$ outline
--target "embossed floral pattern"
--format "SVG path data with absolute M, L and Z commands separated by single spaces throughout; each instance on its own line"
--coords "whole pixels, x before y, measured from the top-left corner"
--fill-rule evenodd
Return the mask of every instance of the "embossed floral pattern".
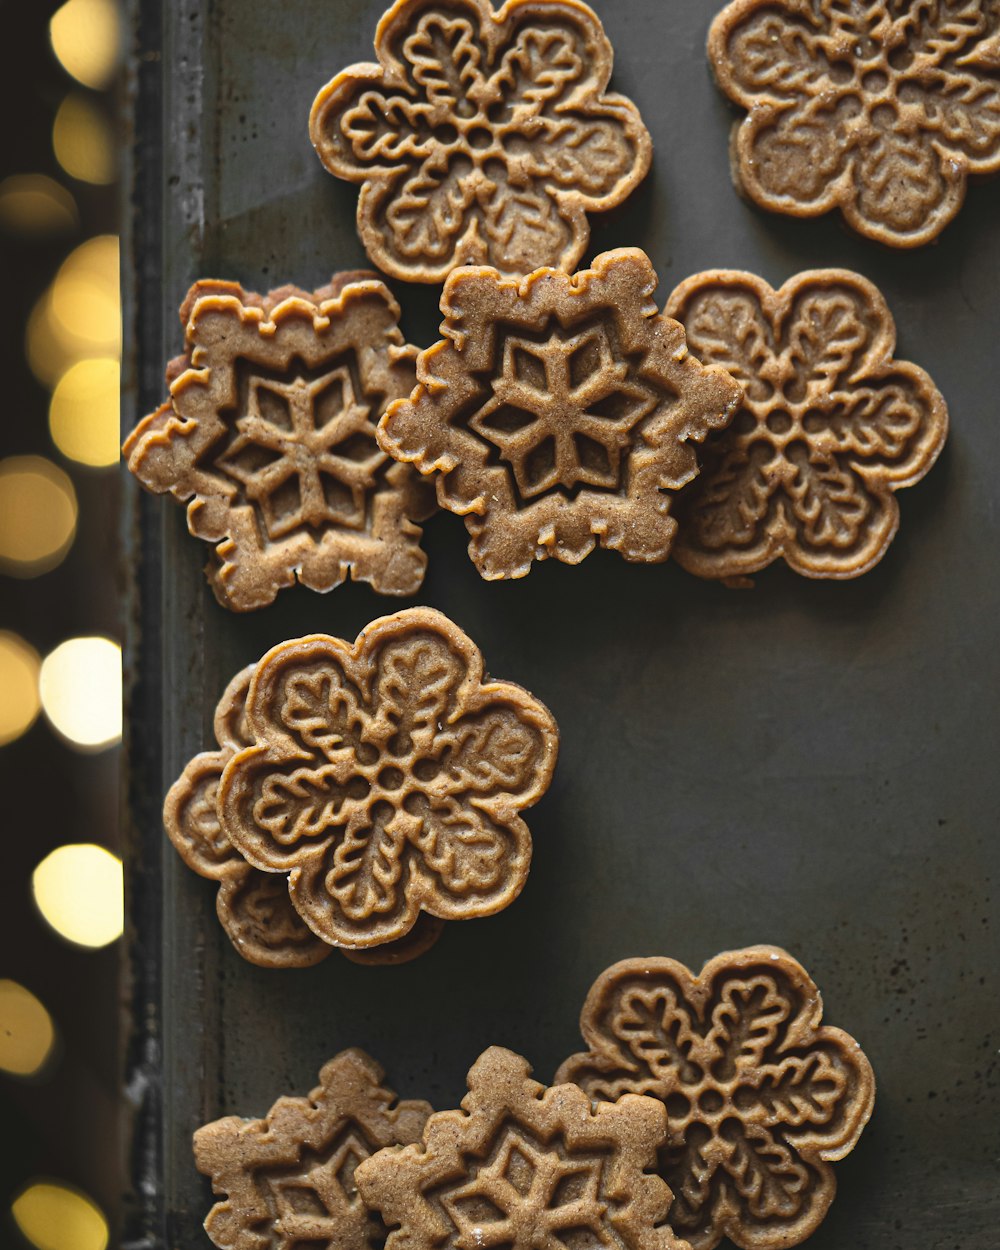
M 682 326 L 659 314 L 651 298 L 658 281 L 648 258 L 639 250 L 624 249 L 597 256 L 592 268 L 572 276 L 544 269 L 522 280 L 503 278 L 495 269 L 458 269 L 447 281 L 442 299 L 445 339 L 418 356 L 419 386 L 408 400 L 393 403 L 377 429 L 381 447 L 427 474 L 436 474 L 439 503 L 464 518 L 471 537 L 469 553 L 484 578 L 519 577 L 529 572 L 534 560 L 550 558 L 578 564 L 599 543 L 632 561 L 659 562 L 668 556 L 676 525 L 669 513 L 671 495 L 699 471 L 693 444 L 733 418 L 741 389 L 723 370 L 706 368 L 687 352 Z
M 893 492 L 918 482 L 933 465 L 947 437 L 948 415 L 943 397 L 922 368 L 894 358 L 896 326 L 882 296 L 870 282 L 848 271 L 824 270 L 801 273 L 776 292 L 752 273 L 709 271 L 682 282 L 669 299 L 666 311 L 684 324 L 691 347 L 704 360 L 724 367 L 744 386 L 744 405 L 730 427 L 705 441 L 701 474 L 680 496 L 675 510 L 680 526 L 673 555 L 686 568 L 702 577 L 739 578 L 782 558 L 796 571 L 810 577 L 849 578 L 866 572 L 883 557 L 899 525 L 899 510 Z
M 363 275 L 343 274 L 313 295 L 286 286 L 262 298 L 229 283 L 201 281 L 193 287 L 181 311 L 187 353 L 170 365 L 171 399 L 137 426 L 124 445 L 130 469 L 147 488 L 187 501 L 189 531 L 216 546 L 208 577 L 223 606 L 242 611 L 265 606 L 297 579 L 314 590 L 329 591 L 350 575 L 387 594 L 411 594 L 421 585 L 426 562 L 412 518 L 427 515 L 427 502 L 415 475 L 390 461 L 375 443 L 375 424 L 390 400 L 407 395 L 414 384 L 415 349 L 405 344 L 398 326 L 399 309 L 385 285 Z
M 531 1079 L 527 1061 L 496 1046 L 485 1052 L 471 1069 L 462 1111 L 437 1112 L 428 1119 L 421 1143 L 376 1154 L 357 1167 L 356 1182 L 365 1201 L 381 1212 L 390 1230 L 385 1250 L 488 1250 L 492 1247 L 522 1250 L 687 1250 L 662 1222 L 671 1198 L 667 1186 L 651 1172 L 666 1124 L 662 1106 L 654 1100 L 627 1096 L 614 1105 L 591 1106 L 589 1098 L 573 1085 L 547 1089 Z
M 308 1245 L 311 1250 L 380 1250 L 386 1230 L 359 1198 L 353 1174 L 359 1163 L 384 1147 L 417 1141 L 432 1108 L 425 1102 L 401 1102 L 381 1084 L 384 1072 L 365 1052 L 355 1049 L 342 1052 L 322 1068 L 319 1085 L 307 1098 L 281 1097 L 262 1120 L 227 1117 L 203 1126 L 193 1135 L 197 1168 L 210 1178 L 215 1192 L 225 1197 L 213 1207 L 204 1224 L 210 1238 L 222 1250 L 290 1250 Z
M 513 900 L 523 887 L 530 861 L 532 839 L 518 811 L 535 803 L 548 787 L 559 741 L 554 721 L 544 706 L 517 685 L 485 680 L 480 652 L 444 615 L 427 609 L 411 609 L 372 623 L 354 645 L 321 634 L 280 644 L 264 657 L 253 676 L 247 701 L 247 722 L 253 743 L 226 764 L 217 807 L 228 838 L 254 868 L 288 875 L 292 903 L 310 928 L 328 943 L 362 951 L 406 937 L 423 912 L 440 919 L 463 919 L 495 913 Z
M 524 273 L 546 264 L 571 270 L 583 254 L 590 234 L 586 214 L 619 204 L 645 176 L 651 160 L 651 140 L 632 102 L 607 90 L 614 53 L 595 14 L 578 0 L 509 0 L 497 14 L 487 0 L 397 0 L 379 24 L 374 46 L 379 63 L 349 66 L 319 93 L 311 114 L 311 137 L 322 162 L 336 176 L 363 184 L 358 207 L 358 229 L 369 256 L 385 271 L 403 280 L 438 283 L 458 264 L 487 263 L 505 272 Z
M 733 167 L 743 190 L 764 209 L 807 217 L 840 208 L 849 224 L 864 235 L 896 247 L 912 247 L 932 241 L 957 213 L 964 199 L 968 176 L 1000 172 L 1000 1 L 986 0 L 735 0 L 715 18 L 708 41 L 709 55 L 722 90 L 749 113 L 734 136 Z
M 576 1082 L 594 1099 L 615 1101 L 628 1092 L 654 1096 L 666 1104 L 670 1134 L 660 1153 L 660 1172 L 675 1194 L 668 1222 L 695 1250 L 712 1250 L 724 1236 L 746 1250 L 775 1250 L 797 1244 L 816 1230 L 834 1197 L 836 1183 L 830 1164 L 852 1151 L 872 1111 L 875 1085 L 870 1065 L 856 1042 L 843 1031 L 822 1025 L 822 999 L 807 973 L 791 956 L 775 947 L 757 947 L 716 956 L 697 976 L 670 958 L 628 959 L 605 971 L 590 990 L 581 1018 L 581 1030 L 590 1050 L 566 1061 L 555 1080 Z

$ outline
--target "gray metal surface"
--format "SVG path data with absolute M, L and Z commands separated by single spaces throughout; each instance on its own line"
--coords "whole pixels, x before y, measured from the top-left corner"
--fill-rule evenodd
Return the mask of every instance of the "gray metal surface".
M 853 584 L 813 583 L 775 567 L 748 593 L 699 582 L 672 565 L 641 568 L 600 552 L 575 569 L 549 562 L 518 583 L 484 584 L 466 557 L 462 522 L 441 514 L 426 527 L 430 569 L 420 601 L 445 610 L 481 644 L 492 673 L 525 684 L 554 710 L 564 733 L 556 784 L 530 816 L 536 860 L 522 899 L 497 918 L 449 928 L 435 950 L 405 968 L 362 969 L 336 957 L 307 972 L 263 972 L 238 959 L 215 920 L 212 885 L 190 874 L 166 842 L 158 818 L 163 792 L 189 756 L 208 745 L 212 708 L 228 677 L 279 639 L 319 630 L 347 636 L 398 604 L 352 584 L 323 597 L 297 588 L 268 609 L 242 618 L 218 608 L 200 572 L 208 550 L 187 535 L 181 508 L 132 492 L 131 916 L 136 1030 L 127 1060 L 133 1104 L 133 1194 L 124 1243 L 192 1248 L 209 1244 L 200 1227 L 211 1193 L 191 1163 L 190 1131 L 222 1113 L 261 1114 L 279 1093 L 308 1091 L 323 1060 L 351 1043 L 370 1049 L 402 1095 L 454 1106 L 471 1060 L 494 1041 L 525 1053 L 543 1080 L 578 1046 L 577 1015 L 592 978 L 621 956 L 667 953 L 696 967 L 719 950 L 756 942 L 780 943 L 804 961 L 824 993 L 828 1019 L 859 1038 L 879 1076 L 875 1115 L 856 1152 L 837 1168 L 839 1195 L 811 1245 L 817 1250 L 994 1250 L 1000 1226 L 999 962 L 994 901 L 998 863 L 997 561 L 1000 436 L 1000 179 L 971 188 L 967 206 L 937 247 L 896 255 L 848 234 L 835 217 L 800 223 L 758 213 L 734 194 L 726 160 L 731 111 L 712 85 L 702 47 L 715 0 L 595 0 L 617 53 L 614 86 L 636 100 L 655 139 L 654 172 L 624 208 L 594 225 L 590 255 L 616 245 L 643 245 L 661 274 L 661 301 L 679 279 L 707 266 L 747 267 L 776 285 L 801 269 L 832 264 L 857 269 L 880 285 L 899 323 L 899 355 L 927 367 L 951 403 L 951 442 L 924 484 L 901 494 L 902 530 L 881 565 Z M 366 261 L 354 231 L 355 190 L 324 173 L 308 144 L 307 115 L 315 91 L 346 63 L 369 58 L 379 0 L 140 0 L 134 217 L 129 224 L 132 392 L 139 415 L 161 399 L 162 365 L 181 345 L 175 309 L 194 278 L 221 276 L 261 291 L 291 281 L 310 288 Z M 394 284 L 411 342 L 436 339 L 436 292 Z

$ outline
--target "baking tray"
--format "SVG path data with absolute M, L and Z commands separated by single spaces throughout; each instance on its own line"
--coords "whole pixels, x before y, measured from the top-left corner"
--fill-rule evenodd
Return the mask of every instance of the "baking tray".
M 854 1154 L 836 1168 L 840 1191 L 812 1250 L 995 1250 L 1000 1225 L 998 1051 L 997 841 L 1000 391 L 1000 178 L 971 188 L 966 206 L 937 246 L 898 255 L 849 234 L 835 217 L 800 222 L 760 213 L 733 192 L 726 153 L 732 111 L 712 84 L 703 48 L 716 0 L 596 0 L 617 55 L 613 86 L 637 102 L 656 143 L 652 174 L 622 209 L 594 222 L 589 256 L 618 245 L 644 246 L 661 276 L 660 303 L 680 278 L 715 265 L 751 269 L 776 286 L 801 269 L 830 265 L 857 269 L 881 287 L 899 323 L 899 356 L 925 366 L 949 399 L 953 427 L 945 453 L 924 483 L 901 494 L 902 530 L 878 568 L 852 583 L 811 582 L 775 566 L 747 592 L 698 581 L 673 565 L 638 567 L 600 551 L 575 568 L 548 562 L 517 583 L 482 583 L 468 559 L 462 522 L 441 514 L 425 527 L 430 570 L 418 600 L 446 611 L 481 645 L 492 673 L 525 684 L 554 710 L 564 735 L 555 785 L 529 817 L 536 857 L 524 895 L 497 918 L 448 927 L 436 948 L 410 966 L 368 970 L 336 957 L 309 971 L 263 972 L 238 958 L 215 919 L 214 887 L 186 869 L 161 833 L 161 796 L 189 756 L 210 744 L 211 711 L 228 678 L 278 640 L 319 630 L 352 638 L 368 620 L 404 605 L 350 584 L 325 597 L 298 588 L 258 613 L 237 617 L 218 608 L 200 572 L 209 549 L 186 534 L 183 509 L 130 488 L 124 535 L 129 568 L 131 1038 L 127 1055 L 132 1190 L 121 1243 L 128 1246 L 209 1247 L 201 1225 L 212 1195 L 191 1161 L 190 1132 L 224 1113 L 262 1114 L 280 1093 L 309 1091 L 324 1060 L 355 1043 L 377 1055 L 400 1095 L 455 1106 L 470 1062 L 491 1042 L 524 1052 L 544 1081 L 579 1044 L 577 1017 L 586 990 L 603 967 L 624 956 L 668 953 L 696 968 L 716 951 L 761 941 L 785 946 L 805 963 L 824 992 L 828 1021 L 851 1031 L 869 1054 L 880 1082 L 874 1117 Z M 334 271 L 366 265 L 353 225 L 357 190 L 326 175 L 309 145 L 306 120 L 315 91 L 345 64 L 367 59 L 384 0 L 137 0 L 131 86 L 136 131 L 125 260 L 127 333 L 125 429 L 163 398 L 162 365 L 182 344 L 175 308 L 196 277 L 233 278 L 258 291 L 292 281 L 312 290 Z M 409 340 L 425 346 L 437 338 L 437 291 L 394 283 Z

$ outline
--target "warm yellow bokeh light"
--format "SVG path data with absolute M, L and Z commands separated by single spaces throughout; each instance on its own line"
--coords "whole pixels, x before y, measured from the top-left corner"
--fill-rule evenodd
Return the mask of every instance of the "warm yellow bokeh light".
M 114 358 L 85 359 L 72 366 L 60 379 L 52 396 L 49 412 L 50 431 L 54 442 L 62 453 L 73 460 L 92 466 L 106 466 L 116 463 L 119 457 L 119 362 Z
M 104 637 L 77 637 L 62 643 L 43 660 L 39 680 L 42 707 L 54 728 L 76 746 L 93 749 L 106 747 L 120 740 L 122 724 L 121 702 L 122 694 L 121 649 L 117 644 Z
M 68 368 L 81 359 L 104 356 L 120 358 L 121 330 L 118 241 L 114 236 L 98 236 L 79 246 L 65 261 L 52 284 L 37 301 L 29 319 L 26 337 L 26 350 L 31 369 L 44 385 L 53 386 Z
M 12 980 L 0 980 L 0 1069 L 21 1076 L 30 1076 L 40 1072 L 52 1050 L 55 1035 L 51 1018 L 43 1005 L 29 990 Z
M 117 67 L 121 42 L 119 11 L 115 0 L 68 0 L 52 17 L 50 23 L 50 37 L 55 54 L 66 71 L 86 86 L 99 89 L 108 85 Z
M 55 156 L 63 170 L 75 179 L 98 185 L 105 185 L 114 181 L 116 174 L 115 151 L 111 130 L 105 114 L 95 102 L 80 92 L 73 92 L 66 97 L 58 109 L 53 126 L 52 139 Z
M 0 746 L 17 739 L 32 726 L 40 709 L 38 686 L 40 658 L 35 649 L 17 634 L 7 631 L 0 631 Z
M 20 1232 L 38 1250 L 106 1250 L 109 1237 L 107 1221 L 98 1207 L 85 1195 L 67 1186 L 46 1182 L 36 1182 L 24 1189 L 12 1204 L 12 1213 Z
M 64 233 L 76 228 L 78 221 L 77 206 L 70 192 L 44 174 L 10 175 L 0 183 L 0 227 L 9 233 L 35 237 Z
M 36 576 L 53 568 L 62 560 L 74 539 L 78 509 L 76 495 L 70 478 L 52 462 L 38 456 L 18 456 L 0 460 L 0 572 L 23 577 Z
M 121 937 L 124 922 L 123 870 L 121 860 L 97 844 L 70 844 L 55 849 L 35 869 L 32 880 L 35 901 L 45 920 L 63 937 L 79 945 L 96 948 L 107 945 Z

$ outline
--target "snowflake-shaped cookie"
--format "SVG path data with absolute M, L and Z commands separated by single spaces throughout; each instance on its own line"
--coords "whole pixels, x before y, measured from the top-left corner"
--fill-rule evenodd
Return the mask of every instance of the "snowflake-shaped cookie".
M 308 926 L 326 942 L 351 950 L 369 950 L 407 937 L 424 912 L 443 921 L 494 914 L 516 898 L 525 882 L 531 857 L 531 835 L 518 812 L 536 802 L 548 787 L 559 743 L 555 722 L 543 705 L 519 686 L 485 679 L 481 654 L 469 638 L 442 614 L 428 609 L 410 609 L 369 624 L 354 645 L 322 634 L 282 643 L 259 661 L 245 705 L 251 745 L 227 762 L 219 790 L 218 811 L 225 835 L 252 866 L 270 873 L 288 873 L 291 902 Z
M 364 1201 L 380 1211 L 390 1231 L 385 1250 L 632 1250 L 687 1250 L 663 1222 L 670 1200 L 670 1189 L 652 1172 L 665 1127 L 663 1108 L 656 1100 L 626 1096 L 617 1103 L 592 1106 L 588 1096 L 571 1084 L 546 1089 L 531 1078 L 527 1060 L 496 1046 L 484 1052 L 470 1071 L 462 1110 L 436 1113 L 427 1121 L 421 1143 L 379 1152 L 357 1167 L 356 1182 Z
M 343 71 L 319 93 L 311 112 L 311 138 L 325 167 L 336 176 L 362 184 L 357 226 L 368 255 L 385 271 L 407 281 L 438 283 L 457 265 L 487 263 L 507 273 L 527 273 L 545 264 L 571 270 L 585 252 L 589 234 L 586 213 L 614 208 L 637 186 L 649 168 L 653 145 L 633 103 L 606 90 L 612 69 L 613 51 L 595 14 L 578 0 L 509 0 L 497 14 L 487 0 L 398 0 L 380 21 L 374 42 L 379 64 L 358 64 Z
M 680 526 L 673 555 L 688 571 L 709 578 L 741 578 L 781 558 L 798 573 L 817 578 L 851 578 L 866 572 L 883 557 L 899 525 L 899 509 L 893 492 L 918 482 L 933 465 L 947 437 L 948 415 L 944 398 L 922 368 L 894 358 L 895 324 L 883 297 L 869 281 L 846 270 L 802 272 L 776 291 L 754 274 L 713 270 L 687 279 L 671 294 L 666 311 L 684 324 L 690 346 L 704 360 L 726 368 L 743 386 L 746 398 L 730 427 L 705 441 L 701 475 L 683 491 L 674 510 Z
M 731 420 L 741 397 L 740 387 L 721 369 L 704 368 L 687 350 L 682 326 L 657 312 L 652 296 L 658 281 L 648 257 L 634 248 L 600 254 L 590 269 L 571 276 L 547 268 L 518 281 L 486 268 L 460 269 L 449 276 L 442 298 L 445 339 L 418 356 L 419 385 L 410 399 L 393 403 L 377 429 L 381 447 L 436 479 L 440 505 L 462 516 L 471 535 L 469 553 L 484 578 L 523 577 L 534 561 L 551 557 L 574 565 L 600 544 L 633 561 L 656 562 L 668 557 L 676 524 L 669 514 L 671 494 L 697 475 L 698 467 L 693 444 Z
M 872 1111 L 875 1087 L 871 1066 L 856 1042 L 841 1030 L 822 1025 L 822 999 L 805 970 L 783 950 L 764 946 L 718 955 L 697 975 L 668 958 L 628 959 L 609 968 L 592 987 L 581 1015 L 581 1032 L 591 1049 L 564 1062 L 555 1080 L 574 1081 L 595 1099 L 614 1101 L 629 1093 L 655 1096 L 666 1106 L 670 1134 L 660 1153 L 660 1171 L 675 1195 L 668 1222 L 696 1250 L 712 1250 L 724 1236 L 746 1250 L 784 1250 L 811 1235 L 823 1219 L 836 1191 L 831 1163 L 852 1151 Z
M 733 135 L 733 173 L 742 189 L 765 209 L 808 218 L 839 207 L 848 223 L 862 234 L 894 247 L 914 247 L 933 240 L 961 208 L 969 176 L 1000 172 L 1000 0 L 735 0 L 714 19 L 708 42 L 709 56 L 722 91 L 750 113 Z
M 221 826 L 217 804 L 219 784 L 226 764 L 239 750 L 251 745 L 246 723 L 246 699 L 255 665 L 250 665 L 231 680 L 216 709 L 214 728 L 219 749 L 192 757 L 168 793 L 164 807 L 164 828 L 185 863 L 201 876 L 220 883 L 215 902 L 219 921 L 238 952 L 251 963 L 268 968 L 309 967 L 321 961 L 334 950 L 307 926 L 291 904 L 286 875 L 267 873 L 250 866 L 229 840 Z M 404 963 L 427 951 L 440 935 L 444 922 L 423 912 L 407 936 L 368 951 L 344 951 L 353 962 L 388 964 Z
M 296 579 L 319 592 L 333 589 L 350 575 L 389 595 L 412 594 L 421 584 L 426 562 L 413 519 L 427 515 L 427 503 L 413 474 L 393 463 L 376 445 L 374 427 L 390 400 L 410 394 L 416 349 L 405 344 L 398 326 L 399 307 L 381 281 L 346 273 L 312 295 L 287 286 L 260 298 L 229 282 L 196 282 L 181 309 L 187 351 L 167 369 L 172 398 L 138 425 L 123 446 L 130 469 L 148 489 L 186 501 L 190 533 L 217 545 L 207 574 L 220 603 L 239 612 L 265 606 Z
M 359 1198 L 353 1174 L 360 1162 L 385 1147 L 417 1141 L 432 1109 L 421 1101 L 397 1101 L 394 1093 L 382 1085 L 384 1074 L 379 1065 L 360 1049 L 350 1049 L 330 1060 L 320 1072 L 320 1085 L 306 1097 L 281 1097 L 262 1120 L 227 1117 L 203 1126 L 193 1135 L 197 1168 L 211 1179 L 214 1192 L 225 1197 L 213 1207 L 204 1224 L 210 1238 L 222 1250 L 287 1250 L 308 1244 L 310 1250 L 381 1250 L 386 1231 Z

